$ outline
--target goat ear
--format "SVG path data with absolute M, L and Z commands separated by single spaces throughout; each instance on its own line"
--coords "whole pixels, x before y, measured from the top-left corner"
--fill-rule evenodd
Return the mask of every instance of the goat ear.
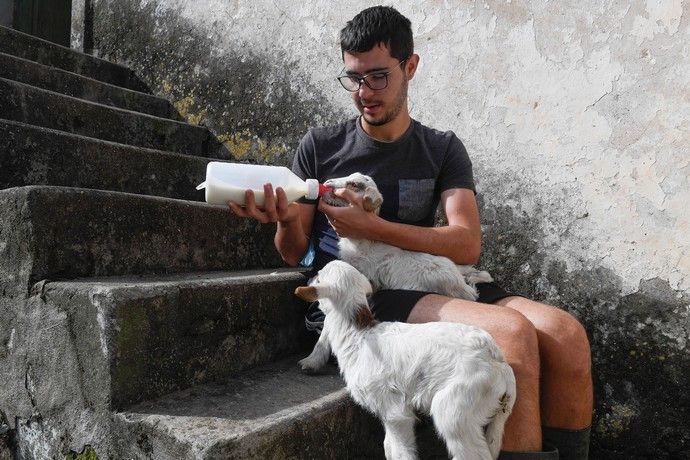
M 308 302 L 313 302 L 318 299 L 317 294 L 317 289 L 313 286 L 301 286 L 296 288 L 295 292 L 294 292 L 296 296 Z
M 355 318 L 355 326 L 359 329 L 364 329 L 372 327 L 378 323 L 373 314 L 367 305 L 360 305 Z
M 366 211 L 371 212 L 378 212 L 382 204 L 383 199 L 380 193 L 376 188 L 372 187 L 366 187 L 363 198 L 363 207 Z

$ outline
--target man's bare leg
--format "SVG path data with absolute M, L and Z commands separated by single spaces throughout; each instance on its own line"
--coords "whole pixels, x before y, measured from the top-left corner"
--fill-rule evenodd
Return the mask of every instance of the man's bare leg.
M 489 332 L 499 345 L 515 374 L 517 387 L 517 398 L 511 415 L 506 423 L 502 450 L 511 451 L 540 451 L 542 447 L 540 414 L 539 407 L 539 380 L 540 374 L 538 341 L 536 330 L 529 320 L 518 311 L 500 306 L 483 304 L 431 294 L 424 297 L 415 305 L 408 318 L 409 323 L 418 323 L 436 321 L 457 322 L 477 326 Z
M 543 426 L 577 430 L 590 426 L 592 421 L 593 399 L 590 346 L 584 328 L 573 316 L 563 310 L 521 297 L 509 297 L 497 301 L 497 305 L 507 306 L 520 312 L 532 322 L 536 328 L 539 345 L 541 370 L 541 412 Z

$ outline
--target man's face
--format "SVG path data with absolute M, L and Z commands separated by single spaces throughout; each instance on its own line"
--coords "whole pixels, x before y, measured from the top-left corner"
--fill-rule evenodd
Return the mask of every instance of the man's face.
M 399 64 L 398 60 L 390 55 L 389 48 L 383 45 L 378 45 L 371 50 L 360 53 L 344 53 L 344 70 L 347 74 L 361 76 L 379 72 L 391 72 L 387 74 L 388 84 L 383 90 L 372 90 L 363 82 L 358 91 L 351 93 L 355 105 L 366 122 L 373 126 L 381 126 L 395 119 L 406 108 L 408 80 L 405 71 L 405 64 Z

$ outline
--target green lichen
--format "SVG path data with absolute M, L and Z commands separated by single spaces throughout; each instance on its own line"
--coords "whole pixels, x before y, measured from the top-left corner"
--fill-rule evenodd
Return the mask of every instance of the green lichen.
M 118 395 L 132 395 L 138 392 L 138 386 L 147 377 L 146 343 L 151 331 L 146 309 L 141 305 L 133 303 L 118 309 L 116 321 L 120 331 L 118 339 L 116 357 L 119 364 L 112 378 L 113 392 Z
M 616 438 L 626 431 L 632 419 L 638 416 L 638 411 L 634 408 L 625 404 L 616 404 L 610 407 L 610 412 L 600 419 L 597 425 L 596 430 L 599 435 L 604 438 L 611 437 Z
M 204 109 L 197 112 L 192 111 L 192 108 L 196 105 L 195 100 L 193 96 L 187 96 L 173 103 L 175 108 L 184 119 L 189 123 L 193 125 L 198 125 L 206 118 L 208 110 Z
M 246 158 L 250 151 L 252 144 L 252 136 L 248 129 L 237 133 L 225 133 L 216 137 L 224 146 L 228 151 L 233 159 L 240 160 Z
M 289 148 L 284 144 L 280 143 L 270 143 L 260 138 L 249 130 L 245 129 L 235 133 L 224 133 L 217 136 L 218 141 L 220 141 L 230 154 L 231 157 L 236 160 L 243 160 L 252 158 L 262 164 L 278 164 L 282 162 L 278 161 L 289 153 Z
M 85 445 L 80 454 L 79 453 L 72 451 L 65 457 L 65 460 L 99 460 L 96 451 L 89 445 Z

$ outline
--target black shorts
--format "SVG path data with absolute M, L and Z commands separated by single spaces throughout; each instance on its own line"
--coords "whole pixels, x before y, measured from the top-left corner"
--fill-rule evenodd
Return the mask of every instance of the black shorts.
M 381 321 L 393 321 L 406 322 L 411 311 L 421 298 L 432 293 L 421 291 L 395 290 L 380 290 L 373 294 L 369 301 L 369 305 L 376 318 Z M 503 298 L 515 295 L 506 291 L 500 286 L 494 282 L 489 283 L 480 283 L 476 285 L 479 296 L 476 301 L 481 303 L 492 304 Z
M 411 311 L 420 299 L 432 292 L 403 290 L 380 290 L 373 294 L 369 301 L 369 305 L 376 318 L 380 321 L 399 322 L 406 322 Z M 515 295 L 505 290 L 495 282 L 489 283 L 480 283 L 476 285 L 479 295 L 477 302 L 492 304 L 503 298 Z M 318 307 L 318 302 L 313 302 L 309 307 L 305 319 L 306 329 L 320 334 L 325 316 Z

